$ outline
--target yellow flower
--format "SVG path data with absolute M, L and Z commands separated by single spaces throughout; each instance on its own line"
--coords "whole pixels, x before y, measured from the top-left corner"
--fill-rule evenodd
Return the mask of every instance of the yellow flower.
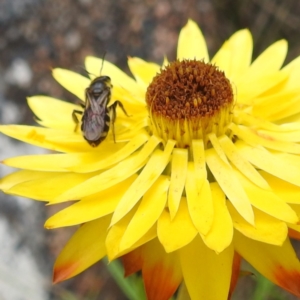
M 71 114 L 79 106 L 44 96 L 29 97 L 28 102 L 42 127 L 12 125 L 0 127 L 2 133 L 34 145 L 61 152 L 56 154 L 24 156 L 4 160 L 4 164 L 22 169 L 1 179 L 0 188 L 6 193 L 20 195 L 54 204 L 72 200 L 76 201 L 47 220 L 45 228 L 54 228 L 82 224 L 58 257 L 54 270 L 54 283 L 76 275 L 107 255 L 110 261 L 121 256 L 127 275 L 142 270 L 148 299 L 169 299 L 184 280 L 191 299 L 227 299 L 232 292 L 239 273 L 240 256 L 245 259 L 264 276 L 295 295 L 300 296 L 300 264 L 290 243 L 290 237 L 299 238 L 300 194 L 300 84 L 300 56 L 282 69 L 287 50 L 287 43 L 283 40 L 274 43 L 252 62 L 252 38 L 249 30 L 240 30 L 230 37 L 210 61 L 202 33 L 194 22 L 189 21 L 179 35 L 177 60 L 169 64 L 166 60 L 162 67 L 136 58 L 129 58 L 129 67 L 135 79 L 130 77 L 109 62 L 104 61 L 102 73 L 111 77 L 113 86 L 112 102 L 119 99 L 130 116 L 118 109 L 114 127 L 116 144 L 111 129 L 105 140 L 97 147 L 93 147 L 84 139 L 80 130 L 74 132 L 75 124 Z M 92 80 L 69 71 L 56 68 L 53 73 L 55 79 L 80 99 L 85 100 L 84 92 Z M 100 74 L 102 59 L 86 57 L 86 69 L 91 74 Z

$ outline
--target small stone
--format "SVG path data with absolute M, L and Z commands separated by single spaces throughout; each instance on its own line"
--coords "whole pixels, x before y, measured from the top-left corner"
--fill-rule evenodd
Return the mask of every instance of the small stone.
M 20 58 L 15 58 L 12 62 L 4 77 L 6 82 L 12 85 L 15 85 L 21 88 L 27 88 L 30 86 L 33 74 L 31 69 L 28 63 L 24 59 Z

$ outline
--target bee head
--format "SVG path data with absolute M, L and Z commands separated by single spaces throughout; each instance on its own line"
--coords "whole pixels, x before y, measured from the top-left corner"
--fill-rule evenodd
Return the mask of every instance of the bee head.
M 113 87 L 112 86 L 110 77 L 106 76 L 99 76 L 101 77 L 96 77 L 91 83 L 88 89 L 90 93 L 96 96 L 96 95 L 100 95 L 104 90 L 109 90 Z

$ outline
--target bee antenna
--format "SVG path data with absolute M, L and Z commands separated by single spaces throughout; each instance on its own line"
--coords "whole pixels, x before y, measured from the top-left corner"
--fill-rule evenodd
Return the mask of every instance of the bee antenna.
M 101 76 L 103 68 L 104 62 L 105 57 L 107 52 L 105 51 L 102 58 L 102 63 L 100 71 L 100 76 Z

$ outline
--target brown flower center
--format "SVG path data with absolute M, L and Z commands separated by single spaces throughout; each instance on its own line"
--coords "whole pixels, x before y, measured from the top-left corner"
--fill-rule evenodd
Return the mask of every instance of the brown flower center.
M 231 111 L 233 106 L 234 100 L 231 84 L 222 71 L 213 65 L 195 60 L 176 60 L 160 71 L 160 74 L 156 75 L 147 90 L 146 97 L 147 106 L 148 106 L 153 133 L 159 136 L 165 140 L 170 139 L 177 140 L 177 147 L 189 147 L 192 139 L 203 139 L 207 142 L 206 135 L 212 131 L 218 135 L 224 134 L 227 126 L 231 120 Z

